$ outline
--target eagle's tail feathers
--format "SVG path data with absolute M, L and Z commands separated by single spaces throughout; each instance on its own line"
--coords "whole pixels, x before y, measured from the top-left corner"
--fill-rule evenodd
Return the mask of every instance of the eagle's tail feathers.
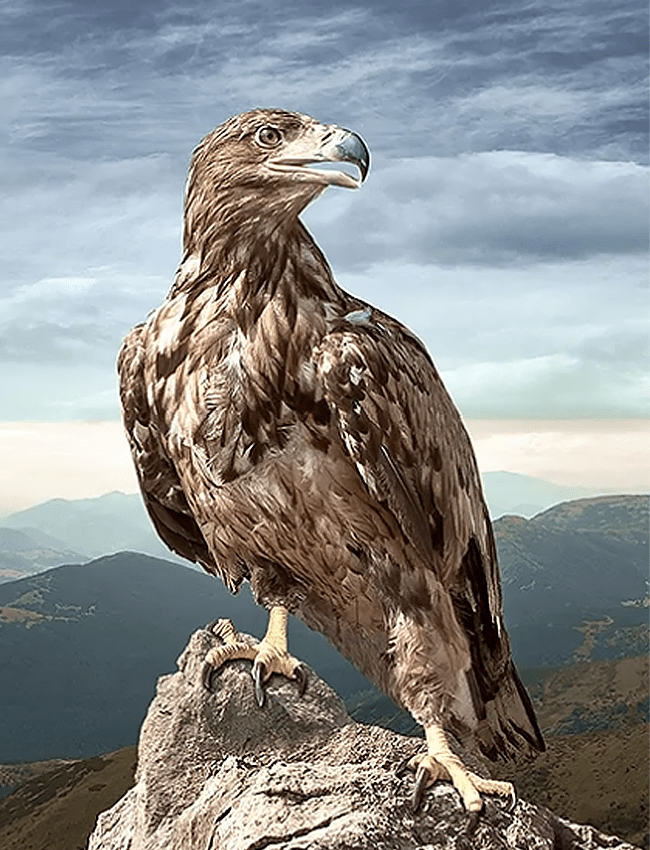
M 485 706 L 485 718 L 481 720 L 475 732 L 475 739 L 482 753 L 493 761 L 545 751 L 544 740 L 535 715 L 530 698 L 518 675 L 511 660 L 504 675 L 497 693 Z

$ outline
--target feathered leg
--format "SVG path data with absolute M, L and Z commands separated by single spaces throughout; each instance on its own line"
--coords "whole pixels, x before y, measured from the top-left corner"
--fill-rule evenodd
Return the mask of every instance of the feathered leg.
M 480 794 L 494 794 L 508 797 L 514 801 L 516 795 L 512 783 L 482 778 L 468 770 L 461 760 L 450 748 L 442 724 L 435 723 L 425 727 L 427 746 L 427 753 L 419 754 L 410 759 L 407 766 L 416 771 L 416 781 L 412 801 L 414 810 L 419 807 L 425 788 L 440 779 L 450 780 L 459 792 L 465 808 L 470 812 L 480 812 L 483 806 Z
M 252 673 L 257 701 L 260 706 L 264 706 L 265 698 L 264 684 L 274 672 L 298 681 L 299 693 L 303 695 L 307 682 L 307 676 L 305 666 L 287 652 L 287 628 L 288 610 L 282 606 L 274 606 L 270 612 L 266 634 L 261 642 L 256 647 L 237 640 L 237 634 L 231 621 L 227 618 L 217 621 L 209 627 L 210 631 L 222 640 L 223 644 L 214 647 L 207 653 L 202 674 L 202 680 L 205 687 L 210 691 L 212 674 L 229 660 L 248 659 L 253 661 Z

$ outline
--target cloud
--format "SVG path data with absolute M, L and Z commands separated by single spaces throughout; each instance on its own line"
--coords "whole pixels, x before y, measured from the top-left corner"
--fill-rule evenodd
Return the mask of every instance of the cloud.
M 89 359 L 90 348 L 82 348 L 77 353 L 77 357 L 67 363 L 27 360 L 4 359 L 2 363 L 3 383 L 3 393 L 0 397 L 0 421 L 10 421 L 14 418 L 30 421 L 60 422 L 70 420 L 109 419 L 117 420 L 120 416 L 115 365 L 117 350 L 103 347 L 101 362 L 97 362 L 99 358 Z
M 75 278 L 43 279 L 31 284 L 19 286 L 0 296 L 0 358 L 15 365 L 22 361 L 33 364 L 42 363 L 49 368 L 59 365 L 92 364 L 112 370 L 117 351 L 124 335 L 137 319 L 143 319 L 149 311 L 161 301 L 169 286 L 171 279 L 120 274 L 114 269 L 97 269 L 94 278 Z
M 284 105 L 354 126 L 370 135 L 374 147 L 397 156 L 406 148 L 421 155 L 428 149 L 445 156 L 462 151 L 505 147 L 596 155 L 612 144 L 611 109 L 618 112 L 617 144 L 621 153 L 633 146 L 636 156 L 648 156 L 644 143 L 647 109 L 643 73 L 644 50 L 637 37 L 644 30 L 644 13 L 634 0 L 619 3 L 615 8 L 584 0 L 567 7 L 549 2 L 460 5 L 419 10 L 410 3 L 402 7 L 361 4 L 323 9 L 299 2 L 273 6 L 259 2 L 220 3 L 218 9 L 193 2 L 140 4 L 127 14 L 114 1 L 91 7 L 80 1 L 58 3 L 56 18 L 30 2 L 18 16 L 15 2 L 3 22 L 7 59 L 2 66 L 4 118 L 29 147 L 73 151 L 79 157 L 152 150 L 185 150 L 215 123 L 252 105 Z
M 278 6 L 253 0 L 203 5 L 193 1 L 89 4 L 76 0 L 57 0 L 56 13 L 33 0 L 12 0 L 0 7 L 0 104 L 6 130 L 0 137 L 0 164 L 6 187 L 0 202 L 0 250 L 4 259 L 0 304 L 0 357 L 11 384 L 0 415 L 18 417 L 116 416 L 114 358 L 123 334 L 163 300 L 179 258 L 182 190 L 190 152 L 200 137 L 227 116 L 259 104 L 298 109 L 362 132 L 373 152 L 373 170 L 361 192 L 329 191 L 305 216 L 341 282 L 415 326 L 435 355 L 464 410 L 516 416 L 546 392 L 544 410 L 556 416 L 587 409 L 595 415 L 637 415 L 644 334 L 637 317 L 646 313 L 638 288 L 646 281 L 647 151 L 646 55 L 638 40 L 647 13 L 634 1 L 579 0 L 569 6 L 550 0 L 463 4 L 361 4 L 322 7 L 296 0 Z M 508 394 L 497 390 L 504 376 L 509 380 Z
M 341 285 L 408 324 L 426 344 L 460 410 L 465 416 L 558 418 L 612 416 L 634 417 L 647 415 L 648 384 L 647 281 L 648 264 L 646 257 L 630 256 L 563 262 L 489 267 L 477 265 L 446 266 L 384 263 L 365 270 L 337 275 Z
M 647 402 L 650 386 L 645 369 L 628 370 L 623 372 L 616 368 L 617 363 L 582 357 L 576 350 L 511 361 L 479 362 L 460 367 L 445 374 L 445 380 L 466 416 L 504 417 L 555 418 L 573 419 L 596 414 L 603 418 L 624 416 L 644 418 L 650 413 Z
M 9 285 L 28 283 L 44 278 L 87 277 L 89 268 L 108 266 L 151 273 L 151 267 L 160 264 L 164 271 L 175 268 L 179 253 L 183 187 L 187 163 L 174 164 L 166 154 L 87 162 L 67 159 L 57 154 L 48 156 L 23 149 L 14 155 L 0 149 L 0 167 L 6 176 L 6 191 L 0 204 L 0 246 L 3 256 L 3 280 Z
M 338 226 L 327 209 L 309 211 L 308 218 L 319 224 L 320 215 L 331 229 L 330 239 L 342 247 L 343 257 L 354 263 L 399 259 L 418 262 L 503 264 L 516 261 L 581 259 L 595 255 L 646 252 L 648 244 L 648 168 L 634 163 L 581 160 L 554 155 L 513 151 L 496 151 L 462 155 L 457 157 L 409 157 L 380 166 L 354 201 L 355 216 L 360 224 L 352 233 L 342 216 Z M 338 207 L 350 206 L 351 202 L 341 200 Z

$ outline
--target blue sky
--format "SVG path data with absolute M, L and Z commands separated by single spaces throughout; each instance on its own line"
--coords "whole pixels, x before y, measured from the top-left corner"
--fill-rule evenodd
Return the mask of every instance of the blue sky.
M 237 2 L 161 2 L 4 0 L 0 5 L 0 169 L 4 183 L 0 207 L 0 245 L 4 262 L 0 290 L 0 357 L 5 391 L 0 396 L 0 423 L 118 420 L 114 359 L 123 335 L 164 298 L 179 258 L 183 185 L 190 153 L 202 135 L 232 114 L 257 106 L 282 106 L 351 128 L 363 136 L 374 155 L 370 178 L 359 192 L 331 189 L 304 216 L 343 286 L 399 317 L 424 339 L 468 421 L 636 420 L 647 415 L 648 268 L 647 9 L 640 0 L 454 2 L 332 4 Z

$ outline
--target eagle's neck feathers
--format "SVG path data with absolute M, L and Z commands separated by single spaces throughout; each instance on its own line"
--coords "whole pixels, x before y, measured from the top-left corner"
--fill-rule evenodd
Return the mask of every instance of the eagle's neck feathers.
M 228 215 L 228 210 L 215 215 L 206 210 L 191 224 L 194 204 L 187 200 L 184 254 L 168 298 L 209 288 L 213 290 L 215 300 L 232 303 L 232 281 L 238 281 L 238 302 L 235 306 L 238 317 L 246 323 L 256 318 L 272 297 L 289 303 L 302 299 L 324 302 L 340 302 L 345 296 L 334 279 L 327 260 L 307 230 L 297 216 L 280 216 L 275 220 L 272 209 L 256 216 L 250 208 L 248 214 Z
M 287 274 L 293 272 L 293 283 L 332 292 L 335 287 L 327 261 L 299 219 L 299 214 L 325 188 L 297 183 L 277 189 L 261 183 L 251 167 L 233 177 L 227 163 L 222 172 L 214 170 L 214 165 L 198 154 L 193 162 L 187 184 L 184 214 L 183 249 L 184 261 L 192 257 L 192 276 L 178 275 L 172 292 L 205 285 L 224 286 L 244 272 L 252 285 L 274 291 Z

